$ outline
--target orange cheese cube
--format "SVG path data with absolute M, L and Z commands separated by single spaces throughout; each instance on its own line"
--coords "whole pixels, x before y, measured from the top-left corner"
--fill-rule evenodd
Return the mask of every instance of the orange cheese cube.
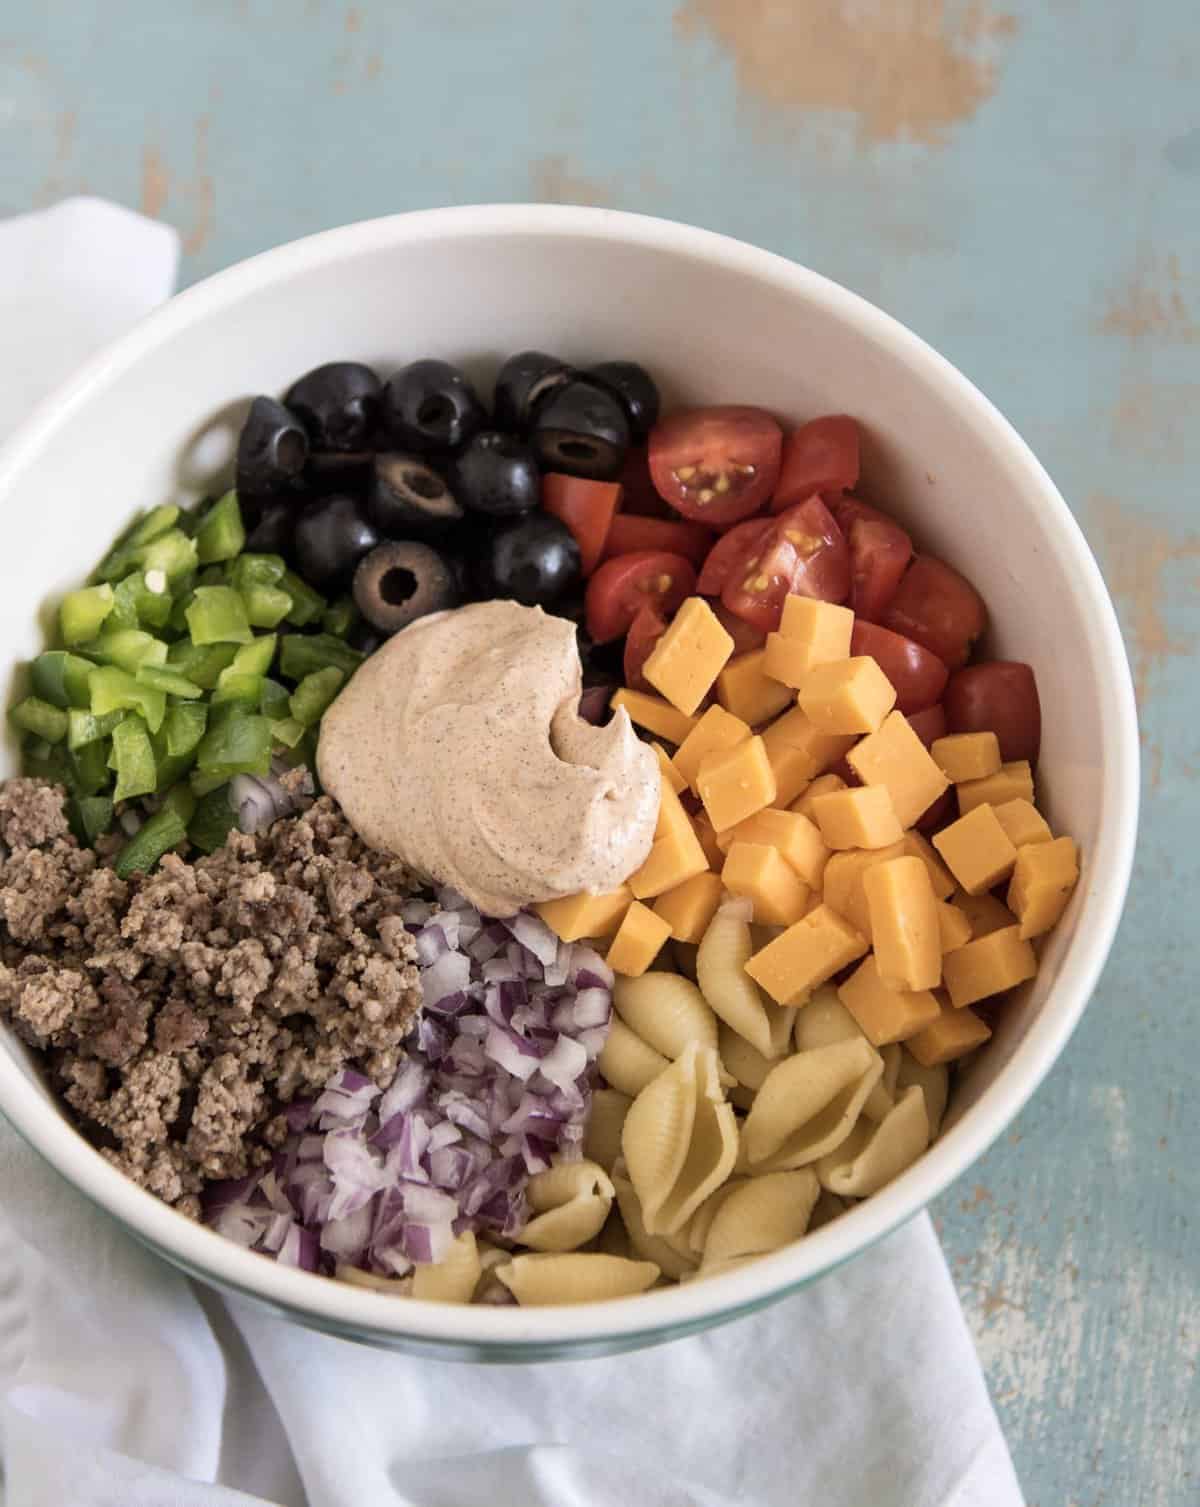
M 715 705 L 708 708 L 697 722 L 693 730 L 675 752 L 674 767 L 693 791 L 697 789 L 696 780 L 701 762 L 710 753 L 735 746 L 751 737 L 751 728 L 739 718 L 732 715 L 721 706 Z
M 611 704 L 613 708 L 624 708 L 633 722 L 671 743 L 678 745 L 684 741 L 695 726 L 695 719 L 684 714 L 664 700 L 642 692 L 621 688 L 612 697 Z
M 1036 957 L 1028 941 L 1021 939 L 1018 926 L 1010 926 L 974 940 L 944 956 L 945 981 L 953 1007 L 959 1009 L 1004 991 L 1035 976 L 1037 966 Z
M 606 960 L 615 973 L 637 978 L 646 971 L 670 936 L 670 923 L 637 900 L 630 906 L 609 948 Z
M 1017 798 L 994 807 L 996 816 L 1014 846 L 1019 849 L 1031 843 L 1049 843 L 1052 839 L 1051 829 L 1037 810 L 1028 800 Z
M 904 833 L 904 850 L 912 856 L 920 857 L 925 864 L 929 873 L 935 896 L 940 900 L 948 899 L 955 891 L 955 883 L 949 871 L 941 861 L 928 839 L 921 833 L 913 830 Z
M 951 782 L 957 783 L 990 776 L 999 772 L 1002 763 L 996 733 L 985 731 L 972 733 L 949 735 L 934 741 L 930 750 L 933 759 Z
M 876 956 L 868 955 L 852 975 L 837 988 L 837 995 L 873 1045 L 879 1047 L 906 1039 L 936 1020 L 941 1008 L 934 994 L 927 990 L 906 990 L 895 987 L 880 976 Z
M 705 813 L 701 811 L 693 817 L 693 825 L 695 833 L 711 869 L 719 873 L 724 861 L 724 851 L 719 843 L 718 836 Z
M 874 949 L 881 978 L 895 986 L 910 990 L 934 989 L 942 980 L 941 936 L 934 895 L 928 872 L 919 858 L 905 855 L 867 869 L 862 880 L 869 910 Z
M 769 752 L 784 747 L 792 747 L 805 755 L 803 765 L 809 779 L 814 779 L 843 757 L 857 743 L 854 734 L 832 734 L 820 730 L 798 705 L 778 718 L 762 731 Z
M 642 672 L 645 679 L 680 711 L 688 715 L 693 714 L 711 688 L 733 652 L 734 641 L 703 598 L 694 596 L 685 601 L 645 661 Z
M 687 833 L 673 830 L 655 840 L 644 863 L 627 881 L 632 894 L 639 900 L 651 899 L 708 870 L 710 865 L 690 824 Z
M 761 737 L 754 737 L 732 748 L 711 753 L 702 761 L 697 779 L 700 798 L 716 832 L 720 833 L 773 802 L 776 795 L 776 783 Z
M 684 810 L 679 796 L 667 786 L 663 785 L 660 792 L 659 810 L 655 830 L 655 840 L 670 835 L 674 835 L 685 841 L 695 835 L 690 815 Z
M 1016 924 L 1016 918 L 1003 903 L 990 894 L 971 896 L 963 894 L 955 897 L 952 905 L 966 917 L 971 929 L 971 938 L 977 939 Z
M 723 890 L 721 877 L 713 872 L 697 875 L 658 897 L 653 907 L 655 913 L 670 924 L 672 938 L 677 941 L 698 944 L 702 939 L 721 901 Z
M 962 910 L 948 902 L 939 900 L 937 904 L 937 910 L 941 947 L 943 954 L 963 945 L 971 940 L 972 934 L 971 922 Z
M 1079 876 L 1076 845 L 1071 837 L 1062 837 L 1047 843 L 1037 843 L 1023 847 L 1018 851 L 1007 897 L 1009 906 L 1019 919 L 1019 934 L 1022 939 L 1030 939 L 1049 931 L 1061 916 Z
M 562 941 L 570 943 L 584 938 L 609 936 L 616 930 L 633 900 L 632 893 L 626 884 L 616 891 L 600 895 L 579 894 L 539 903 L 532 908 Z
M 928 1068 L 957 1059 L 989 1039 L 992 1033 L 987 1024 L 970 1009 L 955 1009 L 942 1007 L 938 1018 L 906 1041 L 905 1045 L 921 1065 Z
M 826 905 L 820 904 L 751 957 L 745 965 L 746 971 L 778 1004 L 795 1005 L 806 1003 L 812 990 L 828 980 L 833 974 L 865 954 L 868 946 L 861 935 Z
M 964 815 L 980 804 L 1002 805 L 1016 799 L 1022 799 L 1032 803 L 1034 798 L 1034 784 L 1029 761 L 1015 761 L 1004 764 L 996 774 L 956 785 L 956 792 L 960 814 Z
M 815 823 L 813 805 L 817 797 L 821 795 L 848 788 L 846 781 L 839 774 L 827 773 L 812 780 L 799 798 L 792 802 L 789 809 L 802 814 Z
M 765 668 L 770 676 L 792 687 L 799 687 L 805 674 L 816 666 L 849 658 L 854 613 L 846 607 L 804 596 L 792 594 L 785 598 L 779 630 L 767 636 Z
M 808 909 L 810 889 L 774 847 L 736 840 L 731 846 L 720 876 L 725 888 L 734 894 L 750 898 L 753 904 L 753 921 L 758 924 L 787 926 L 799 920 Z
M 857 743 L 847 754 L 847 762 L 866 786 L 885 785 L 890 793 L 897 816 L 903 828 L 911 827 L 928 808 L 948 787 L 949 783 L 920 740 L 903 714 L 893 711 L 878 730 Z
M 655 742 L 652 745 L 660 766 L 660 771 L 664 786 L 668 786 L 677 794 L 682 793 L 687 787 L 687 781 L 674 764 L 661 743 Z
M 869 909 L 862 881 L 864 873 L 878 864 L 907 854 L 903 841 L 878 850 L 853 850 L 832 853 L 825 870 L 822 890 L 825 903 L 842 916 L 870 942 L 871 936 Z
M 862 786 L 829 793 L 817 797 L 812 804 L 822 839 L 834 850 L 865 849 L 879 849 L 901 840 L 904 832 L 895 813 L 887 788 L 883 786 Z
M 933 844 L 964 891 L 971 895 L 979 895 L 991 889 L 1011 873 L 1018 853 L 989 805 L 983 804 L 975 807 L 933 837 Z
M 717 679 L 716 694 L 721 706 L 750 725 L 756 725 L 767 721 L 792 703 L 793 697 L 790 689 L 768 676 L 765 669 L 766 650 L 760 649 L 739 656 L 730 661 Z
M 813 821 L 794 811 L 785 811 L 770 807 L 746 819 L 719 839 L 726 852 L 730 841 L 764 844 L 774 847 L 807 885 L 819 888 L 829 856 L 829 849 Z
M 798 703 L 819 729 L 834 734 L 862 734 L 875 732 L 895 705 L 896 691 L 875 660 L 867 656 L 856 656 L 847 659 L 816 666 L 807 673 L 797 695 Z
M 765 744 L 768 759 L 776 780 L 776 802 L 782 806 L 789 804 L 809 783 L 810 757 L 804 750 L 784 744 Z

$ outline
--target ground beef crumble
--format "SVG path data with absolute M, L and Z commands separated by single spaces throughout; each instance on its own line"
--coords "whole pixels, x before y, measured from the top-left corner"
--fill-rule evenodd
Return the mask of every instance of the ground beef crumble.
M 199 1213 L 199 1190 L 208 1180 L 243 1176 L 266 1162 L 287 1131 L 281 1109 L 294 1098 L 317 1092 L 335 1071 L 351 1063 L 384 1087 L 394 1073 L 421 996 L 414 944 L 398 913 L 415 882 L 393 857 L 365 848 L 329 797 L 253 836 L 233 832 L 224 848 L 193 863 L 169 854 L 154 872 L 124 881 L 68 833 L 61 789 L 38 780 L 14 779 L 0 787 L 0 1011 L 27 1043 L 43 1051 L 51 1079 L 103 1154 L 134 1180 L 189 1214 Z

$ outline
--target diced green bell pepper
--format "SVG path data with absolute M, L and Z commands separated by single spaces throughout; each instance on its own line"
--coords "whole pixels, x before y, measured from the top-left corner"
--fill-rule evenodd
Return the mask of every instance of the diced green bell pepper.
M 174 528 L 180 517 L 180 507 L 173 505 L 161 505 L 151 510 L 131 531 L 126 542 L 136 547 L 147 544 Z
M 287 634 L 281 640 L 280 669 L 285 678 L 298 682 L 314 672 L 331 667 L 339 669 L 347 676 L 351 675 L 365 657 L 340 639 L 323 633 L 309 635 Z
M 173 591 L 178 591 L 178 583 L 189 573 L 196 569 L 198 562 L 197 543 L 178 528 L 172 528 L 138 549 L 137 560 L 142 566 L 144 571 L 162 570 Z
M 66 737 L 68 729 L 68 714 L 65 710 L 35 696 L 29 696 L 11 708 L 9 714 L 10 720 L 16 727 L 29 732 L 51 744 L 61 743 Z
M 117 779 L 113 797 L 117 802 L 154 792 L 157 784 L 157 773 L 153 750 L 145 722 L 139 716 L 128 716 L 114 730 L 112 736 L 112 761 L 115 767 Z
M 229 570 L 229 583 L 238 591 L 244 593 L 254 586 L 278 587 L 287 573 L 287 566 L 282 556 L 252 552 L 240 554 L 232 563 Z
M 291 717 L 271 721 L 272 733 L 275 740 L 289 749 L 295 749 L 304 738 L 307 730 L 303 724 Z
M 278 641 L 276 633 L 257 636 L 249 643 L 238 648 L 230 667 L 231 673 L 262 676 L 267 674 L 274 659 Z
M 269 773 L 272 747 L 271 724 L 267 718 L 256 714 L 242 714 L 235 708 L 218 725 L 209 727 L 197 750 L 197 765 L 200 773 L 210 775 L 224 774 L 227 778 L 241 772 L 261 775 Z
M 207 853 L 214 852 L 224 845 L 230 831 L 237 825 L 237 814 L 232 808 L 228 783 L 224 781 L 201 796 L 197 803 L 194 814 L 189 824 L 188 835 L 194 845 Z
M 205 564 L 230 560 L 236 557 L 244 547 L 246 534 L 236 493 L 231 489 L 213 505 L 203 517 L 195 536 L 200 563 Z
M 341 670 L 331 666 L 304 676 L 290 697 L 290 710 L 292 718 L 306 727 L 316 724 L 338 693 L 346 678 Z
M 211 691 L 217 684 L 220 674 L 232 664 L 238 649 L 234 644 L 195 645 L 189 640 L 181 640 L 169 646 L 166 667 L 180 674 L 203 689 Z
M 203 688 L 176 671 L 156 665 L 144 665 L 137 670 L 135 677 L 139 683 L 161 691 L 167 694 L 187 699 L 194 699 L 203 696 Z
M 359 615 L 352 598 L 344 596 L 331 603 L 322 616 L 322 631 L 343 639 L 358 620 Z
M 288 690 L 279 681 L 264 676 L 262 683 L 258 710 L 265 716 L 272 719 L 287 718 L 290 714 L 290 698 Z
M 138 831 L 124 846 L 116 856 L 112 867 L 119 877 L 128 878 L 133 872 L 149 872 L 163 855 L 183 841 L 187 835 L 186 823 L 178 811 L 169 805 L 164 805 L 159 811 L 145 821 Z
M 110 829 L 113 818 L 113 801 L 107 796 L 71 797 L 67 806 L 68 821 L 72 831 L 82 846 L 92 847 L 97 838 Z
M 189 633 L 193 643 L 200 646 L 218 643 L 250 644 L 254 636 L 247 618 L 244 603 L 237 592 L 226 586 L 198 586 L 185 614 Z
M 198 800 L 186 782 L 180 781 L 171 787 L 163 799 L 163 807 L 173 809 L 185 824 L 190 823 Z
M 111 782 L 111 776 L 107 761 L 106 744 L 97 740 L 75 750 L 69 750 L 67 755 L 68 787 L 74 795 L 81 798 L 95 795 L 107 789 Z
M 287 615 L 287 620 L 296 626 L 301 627 L 305 626 L 320 616 L 327 605 L 324 597 L 289 569 L 278 583 L 288 594 L 293 605 Z
M 99 743 L 109 736 L 126 713 L 123 709 L 114 710 L 101 716 L 76 708 L 70 708 L 67 713 L 68 721 L 67 743 L 70 750 L 77 750 L 93 743 Z
M 253 627 L 273 628 L 285 620 L 292 608 L 292 598 L 282 588 L 262 585 L 253 585 L 241 592 L 249 621 Z
M 200 703 L 191 702 L 171 705 L 167 711 L 163 727 L 166 751 L 169 756 L 181 756 L 189 754 L 195 750 L 205 733 L 208 715 L 207 707 Z
M 129 710 L 139 712 L 152 732 L 161 727 L 166 711 L 166 695 L 161 691 L 138 683 L 132 675 L 116 667 L 100 666 L 94 670 L 89 682 L 91 691 L 91 709 L 94 715 L 101 716 L 116 710 Z
M 131 673 L 146 665 L 155 666 L 165 664 L 168 646 L 164 641 L 138 628 L 122 628 L 102 634 L 86 646 L 86 653 L 103 664 L 115 665 Z
M 114 590 L 115 599 L 113 612 L 108 624 L 109 629 L 142 627 L 161 630 L 168 626 L 174 599 L 165 586 L 158 592 L 151 590 L 142 571 L 135 570 L 118 582 Z M 165 574 L 161 579 L 165 584 Z
M 263 681 L 263 676 L 251 674 L 237 674 L 235 665 L 222 673 L 209 700 L 213 709 L 234 702 L 256 711 L 260 704 Z
M 30 665 L 30 684 L 33 695 L 58 707 L 88 707 L 90 703 L 89 679 L 95 667 L 91 661 L 63 650 L 51 650 L 36 657 Z
M 111 585 L 104 583 L 68 593 L 60 606 L 60 625 L 63 638 L 68 647 L 88 642 L 97 636 L 102 625 L 111 612 L 114 604 L 114 592 Z

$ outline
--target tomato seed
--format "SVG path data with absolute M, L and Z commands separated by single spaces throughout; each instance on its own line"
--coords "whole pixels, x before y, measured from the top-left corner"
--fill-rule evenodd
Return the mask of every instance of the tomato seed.
M 714 499 L 715 493 L 713 489 L 705 487 L 698 493 L 698 501 L 701 503 L 709 503 Z
M 725 494 L 731 489 L 731 483 L 728 474 L 722 471 L 717 477 L 714 484 L 715 491 L 720 494 Z
M 690 465 L 679 467 L 674 473 L 677 479 L 685 483 L 689 481 L 696 475 L 697 467 Z

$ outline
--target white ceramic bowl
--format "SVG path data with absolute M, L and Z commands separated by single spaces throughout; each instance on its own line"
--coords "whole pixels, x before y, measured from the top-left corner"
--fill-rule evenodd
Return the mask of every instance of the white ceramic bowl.
M 1137 726 L 1129 672 L 1113 608 L 1094 560 L 1062 497 L 1026 445 L 990 403 L 952 366 L 890 317 L 824 278 L 762 250 L 682 225 L 601 210 L 499 205 L 410 214 L 343 228 L 266 253 L 188 290 L 95 360 L 27 422 L 0 457 L 0 661 L 13 665 L 38 651 L 47 602 L 82 578 L 135 508 L 208 491 L 251 394 L 277 391 L 322 360 L 352 356 L 388 369 L 425 354 L 462 360 L 486 381 L 507 352 L 534 346 L 574 359 L 638 358 L 662 381 L 667 404 L 726 401 L 762 404 L 793 421 L 832 410 L 854 413 L 866 425 L 865 492 L 898 514 L 924 544 L 966 570 L 988 601 L 994 625 L 990 651 L 1035 664 L 1045 716 L 1040 797 L 1054 828 L 1078 838 L 1084 876 L 1065 919 L 1047 942 L 1038 978 L 1005 1013 L 995 1038 L 960 1083 L 943 1137 L 908 1173 L 840 1219 L 786 1250 L 723 1277 L 602 1304 L 538 1310 L 456 1307 L 400 1300 L 277 1266 L 184 1219 L 114 1171 L 61 1116 L 11 1037 L 0 1054 L 0 1109 L 62 1175 L 159 1254 L 205 1281 L 243 1294 L 315 1327 L 410 1351 L 488 1360 L 599 1354 L 663 1340 L 759 1307 L 848 1259 L 925 1206 L 987 1149 L 1026 1102 L 1062 1050 L 1094 988 L 1118 924 L 1133 858 L 1138 800 Z

